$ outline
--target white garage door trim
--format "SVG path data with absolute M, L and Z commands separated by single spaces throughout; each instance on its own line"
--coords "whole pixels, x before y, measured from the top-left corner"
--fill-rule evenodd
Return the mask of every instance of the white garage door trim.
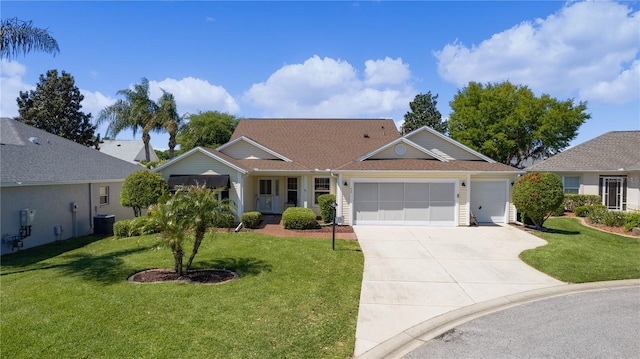
M 362 178 L 350 180 L 350 209 L 353 225 L 373 225 L 377 224 L 392 225 L 418 225 L 441 226 L 459 226 L 459 180 L 450 178 L 434 179 L 399 178 Z M 410 190 L 413 184 L 451 184 L 453 188 L 453 198 L 448 198 L 442 202 L 447 208 L 447 204 L 453 203 L 451 219 L 438 220 L 437 213 L 431 211 L 430 207 L 437 208 L 438 201 L 429 198 L 425 200 L 410 193 L 405 194 L 406 189 Z M 357 205 L 355 195 L 357 184 L 368 184 L 378 184 L 377 188 L 378 194 L 372 197 L 372 201 L 358 201 Z M 375 218 L 362 219 L 358 220 L 357 206 L 367 205 L 367 202 L 371 207 L 371 211 L 375 206 L 376 210 Z M 384 191 L 383 196 L 379 196 L 379 188 L 386 185 L 389 191 Z M 418 220 L 426 214 L 433 217 L 426 220 Z M 389 211 L 380 211 L 380 205 L 388 207 Z M 397 194 L 384 197 L 384 194 L 389 194 L 397 189 Z M 402 190 L 392 184 L 403 184 Z M 394 200 L 402 194 L 405 198 Z M 414 220 L 408 219 L 413 216 Z
M 471 210 L 480 223 L 508 223 L 509 193 L 509 179 L 472 179 L 471 184 L 469 197 Z M 495 185 L 487 191 L 486 185 Z M 478 209 L 481 205 L 486 210 Z

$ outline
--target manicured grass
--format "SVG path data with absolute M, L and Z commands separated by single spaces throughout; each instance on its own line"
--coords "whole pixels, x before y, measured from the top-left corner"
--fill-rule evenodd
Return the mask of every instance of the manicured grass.
M 549 232 L 535 232 L 535 234 L 548 241 L 547 245 L 522 252 L 520 258 L 533 267 L 562 281 L 576 283 L 640 278 L 640 239 L 630 238 L 604 232 L 586 227 L 574 218 L 551 218 L 544 223 Z
M 172 268 L 172 253 L 154 235 L 119 240 L 88 238 L 65 241 L 3 257 L 0 273 L 1 336 L 0 357 L 8 358 L 347 358 L 353 353 L 358 306 L 363 269 L 363 257 L 357 241 L 336 241 L 336 251 L 331 251 L 331 239 L 279 238 L 253 233 L 220 233 L 213 241 L 205 239 L 195 262 L 197 268 L 226 268 L 241 274 L 239 279 L 220 285 L 197 285 L 178 283 L 134 284 L 125 280 L 133 273 L 150 268 Z

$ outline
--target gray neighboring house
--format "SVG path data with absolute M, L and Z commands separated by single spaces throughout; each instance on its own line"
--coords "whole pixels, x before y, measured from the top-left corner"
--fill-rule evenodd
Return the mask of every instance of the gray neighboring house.
M 140 140 L 105 140 L 100 143 L 100 152 L 104 153 L 131 163 L 137 164 L 141 161 L 146 160 L 144 142 Z M 150 162 L 158 162 L 159 159 L 150 144 Z
M 129 174 L 142 169 L 138 166 L 102 153 L 96 150 L 8 118 L 0 118 L 0 233 L 2 237 L 0 255 L 16 251 L 13 240 L 29 233 L 22 241 L 23 248 L 29 248 L 56 241 L 93 233 L 93 218 L 97 215 L 115 215 L 115 220 L 133 218 L 133 210 L 120 205 L 119 198 L 123 181 Z
M 612 210 L 635 211 L 640 211 L 640 131 L 611 131 L 567 150 L 525 169 L 528 172 L 554 172 L 563 178 L 564 193 L 601 195 L 603 204 Z

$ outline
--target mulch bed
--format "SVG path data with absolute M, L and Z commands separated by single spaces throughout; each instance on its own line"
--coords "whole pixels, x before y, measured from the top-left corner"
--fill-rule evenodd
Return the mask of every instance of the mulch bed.
M 220 269 L 207 269 L 191 270 L 182 277 L 178 277 L 174 270 L 166 269 L 151 269 L 135 273 L 127 279 L 132 282 L 139 283 L 177 282 L 196 284 L 218 284 L 228 282 L 237 278 L 238 278 L 238 274 L 231 271 Z

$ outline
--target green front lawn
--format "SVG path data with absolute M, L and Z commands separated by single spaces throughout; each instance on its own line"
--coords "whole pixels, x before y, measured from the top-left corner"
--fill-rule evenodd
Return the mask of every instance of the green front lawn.
M 604 232 L 583 226 L 577 218 L 549 218 L 544 225 L 550 231 L 534 233 L 549 242 L 547 245 L 522 252 L 520 258 L 533 267 L 562 281 L 576 283 L 640 278 L 640 239 L 626 237 Z
M 125 280 L 130 274 L 149 268 L 173 268 L 172 254 L 154 235 L 119 240 L 90 238 L 65 241 L 3 257 L 0 273 L 1 336 L 0 357 L 7 358 L 347 358 L 353 353 L 359 297 L 363 270 L 363 257 L 357 241 L 336 241 L 336 251 L 331 251 L 331 239 L 279 238 L 249 232 L 218 234 L 213 242 L 205 239 L 194 264 L 196 268 L 226 268 L 241 274 L 239 279 L 220 285 L 197 285 L 178 283 L 134 284 Z

